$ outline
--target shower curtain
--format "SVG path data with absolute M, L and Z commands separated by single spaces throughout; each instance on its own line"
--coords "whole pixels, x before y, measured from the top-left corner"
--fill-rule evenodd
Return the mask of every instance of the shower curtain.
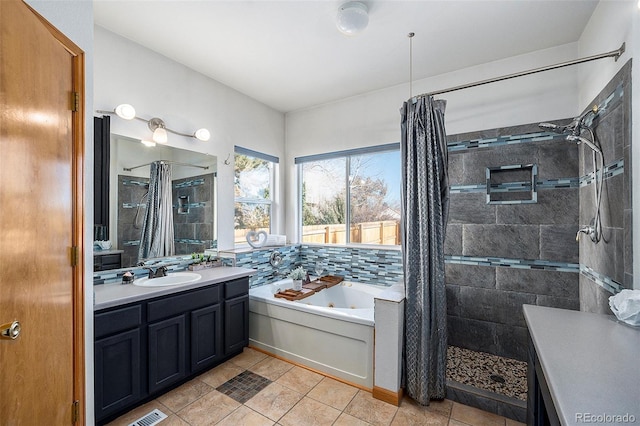
M 146 259 L 174 255 L 174 232 L 173 217 L 172 176 L 171 165 L 160 161 L 151 163 L 149 189 L 147 199 L 145 215 L 142 228 L 142 234 L 138 254 L 138 261 Z
M 401 142 L 402 178 L 403 237 L 402 242 L 404 274 L 406 298 L 405 305 L 405 327 L 404 380 L 407 394 L 422 405 L 428 405 L 431 399 L 443 399 L 446 395 L 446 363 L 447 341 L 444 246 L 449 201 L 448 166 L 446 136 L 444 126 L 444 113 L 446 101 L 435 101 L 432 96 L 421 96 L 405 102 L 402 111 L 402 138 Z

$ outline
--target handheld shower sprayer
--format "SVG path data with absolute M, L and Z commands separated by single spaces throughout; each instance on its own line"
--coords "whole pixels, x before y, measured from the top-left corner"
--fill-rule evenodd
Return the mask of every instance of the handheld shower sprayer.
M 539 124 L 540 128 L 559 134 L 566 134 L 565 140 L 580 144 L 582 143 L 592 150 L 593 173 L 594 177 L 595 209 L 595 215 L 590 224 L 579 229 L 576 235 L 576 241 L 578 241 L 582 233 L 588 235 L 592 242 L 597 243 L 600 241 L 602 234 L 600 211 L 605 166 L 603 153 L 601 149 L 596 143 L 596 139 L 595 134 L 591 126 L 585 124 L 586 118 L 591 114 L 595 116 L 599 110 L 597 104 L 580 116 L 575 118 L 568 125 L 561 125 L 544 122 Z M 591 135 L 591 140 L 581 136 L 583 131 L 587 131 Z
M 569 141 L 575 142 L 578 144 L 583 143 L 586 145 L 595 152 L 601 154 L 603 154 L 602 153 L 601 149 L 592 142 L 587 139 L 583 137 L 571 134 L 566 137 L 566 140 Z

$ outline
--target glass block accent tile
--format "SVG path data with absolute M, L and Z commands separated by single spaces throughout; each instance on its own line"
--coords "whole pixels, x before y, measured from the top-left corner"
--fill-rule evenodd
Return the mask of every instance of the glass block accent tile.
M 122 276 L 127 272 L 132 272 L 137 279 L 148 275 L 148 271 L 142 267 L 136 266 L 125 268 L 94 272 L 93 277 L 93 285 L 106 284 L 122 283 Z M 158 267 L 166 264 L 169 273 L 174 272 L 182 271 L 186 270 L 191 261 L 190 256 L 186 256 L 182 257 L 178 256 L 164 258 L 157 263 L 153 264 L 153 267 Z
M 291 245 L 289 246 L 264 248 L 235 254 L 235 266 L 254 269 L 258 272 L 250 278 L 250 287 L 258 286 L 277 281 L 286 277 L 286 273 L 291 270 L 300 265 L 299 260 L 299 245 Z M 272 251 L 278 251 L 282 257 L 282 263 L 277 269 L 272 267 L 269 262 Z
M 547 189 L 554 189 L 575 188 L 584 187 L 594 182 L 594 174 L 592 172 L 581 177 L 553 179 L 536 180 L 536 190 Z M 466 185 L 450 185 L 450 194 L 463 193 L 487 193 L 487 188 L 486 184 L 470 184 Z M 492 185 L 492 192 L 499 192 L 520 191 L 530 188 L 530 183 L 526 182 L 512 182 Z M 604 176 L 605 180 L 624 173 L 624 160 L 620 159 L 605 166 Z
M 122 183 L 123 185 L 128 186 L 135 186 L 148 187 L 149 183 L 148 181 L 141 181 L 123 178 Z
M 390 249 L 366 248 L 335 246 L 318 246 L 302 244 L 300 248 L 300 262 L 305 269 L 313 272 L 315 261 L 323 262 L 325 267 L 324 274 L 344 276 L 345 280 L 363 283 L 390 286 L 397 283 L 403 276 L 403 267 L 402 254 L 400 248 Z
M 596 115 L 591 115 L 585 119 L 585 125 L 590 126 L 597 116 L 598 117 L 602 115 L 608 111 L 614 109 L 617 105 L 623 99 L 624 93 L 623 83 L 621 82 L 616 88 L 602 103 L 598 105 L 598 111 Z
M 248 370 L 246 370 L 223 384 L 216 388 L 216 390 L 222 393 L 240 403 L 243 404 L 254 396 L 272 382 L 268 379 L 252 372 Z
M 175 184 L 173 186 L 174 189 L 203 185 L 206 181 L 202 178 L 198 178 L 200 179 L 195 179 L 190 181 L 186 181 Z
M 595 282 L 595 283 L 609 292 L 613 294 L 617 294 L 624 289 L 624 286 L 613 279 L 596 271 L 585 265 L 580 265 L 580 273 L 584 276 L 590 279 Z
M 604 175 L 604 180 L 611 178 L 625 172 L 624 171 L 624 159 L 620 159 L 615 162 L 605 166 Z M 593 172 L 592 172 L 580 178 L 580 187 L 583 187 L 592 184 L 595 176 Z
M 457 256 L 451 255 L 445 255 L 445 263 L 479 266 L 507 267 L 521 269 L 528 269 L 543 270 L 563 272 L 572 272 L 576 273 L 580 271 L 580 265 L 575 263 L 558 262 L 543 260 L 514 259 L 510 258 L 488 257 Z
M 205 244 L 206 242 L 207 241 L 195 239 L 183 239 L 177 238 L 173 241 L 176 243 L 191 244 Z
M 557 139 L 560 140 L 564 139 L 564 136 L 551 132 L 536 132 L 534 133 L 530 133 L 518 135 L 508 135 L 484 139 L 478 139 L 456 142 L 448 143 L 447 148 L 449 152 L 458 152 L 480 148 L 493 148 L 501 146 L 535 142 L 548 141 Z

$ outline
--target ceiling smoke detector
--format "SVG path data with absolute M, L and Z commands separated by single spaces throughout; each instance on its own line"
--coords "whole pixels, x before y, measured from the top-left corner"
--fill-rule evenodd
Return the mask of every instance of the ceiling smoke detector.
M 340 6 L 336 18 L 336 24 L 338 29 L 344 34 L 350 36 L 356 35 L 363 31 L 367 27 L 369 19 L 368 16 L 368 8 L 363 2 L 352 1 L 354 2 L 348 2 Z

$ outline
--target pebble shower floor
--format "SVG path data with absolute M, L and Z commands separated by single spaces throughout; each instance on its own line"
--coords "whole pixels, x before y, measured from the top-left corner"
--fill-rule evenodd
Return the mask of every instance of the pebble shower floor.
M 493 392 L 513 398 L 526 401 L 527 395 L 527 363 L 525 362 L 453 346 L 449 346 L 447 353 L 447 379 L 453 381 Z

